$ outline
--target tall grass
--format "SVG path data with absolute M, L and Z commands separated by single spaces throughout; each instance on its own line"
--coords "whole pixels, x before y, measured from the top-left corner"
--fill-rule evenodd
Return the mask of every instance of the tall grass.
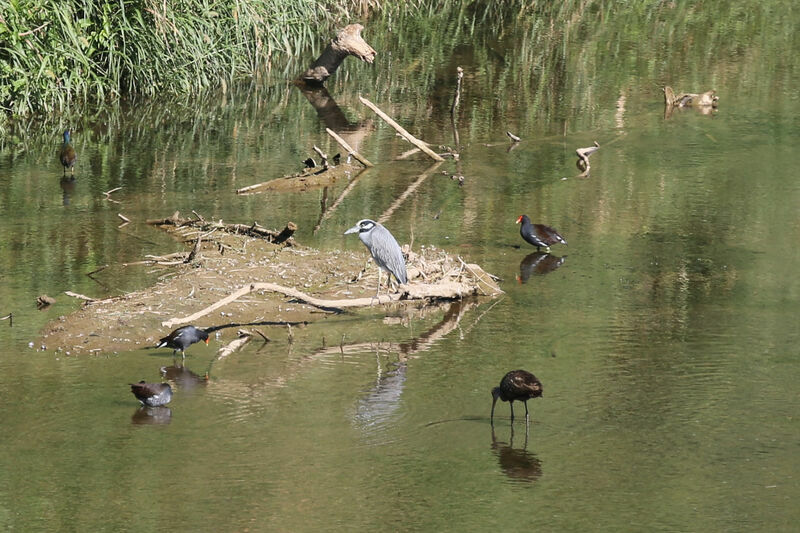
M 224 87 L 238 78 L 255 75 L 262 69 L 269 69 L 275 55 L 291 55 L 311 44 L 335 17 L 345 15 L 344 6 L 305 0 L 0 0 L 0 109 L 13 115 L 63 110 L 69 101 L 99 101 L 128 94 L 150 95 L 192 93 L 207 87 Z

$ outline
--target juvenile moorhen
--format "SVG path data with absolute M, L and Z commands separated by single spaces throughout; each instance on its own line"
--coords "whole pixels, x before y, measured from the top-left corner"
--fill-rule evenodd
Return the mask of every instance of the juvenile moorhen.
M 536 247 L 538 252 L 540 247 L 544 247 L 546 252 L 550 251 L 549 246 L 559 243 L 567 245 L 566 241 L 554 228 L 541 224 L 532 224 L 529 217 L 523 214 L 518 217 L 516 223 L 521 225 L 520 230 L 520 234 L 525 241 Z
M 143 380 L 135 384 L 130 384 L 132 392 L 142 404 L 151 407 L 162 406 L 170 402 L 172 397 L 172 391 L 171 386 L 167 383 L 147 383 Z
M 541 382 L 532 374 L 524 370 L 515 370 L 507 373 L 502 379 L 499 386 L 492 389 L 492 394 L 493 400 L 491 414 L 491 420 L 493 424 L 493 416 L 496 402 L 498 398 L 504 402 L 510 402 L 511 412 L 511 421 L 514 421 L 513 401 L 523 401 L 526 411 L 526 421 L 527 423 L 529 415 L 526 401 L 532 398 L 541 397 L 543 390 Z
M 209 337 L 207 332 L 192 325 L 178 328 L 159 340 L 156 348 L 166 347 L 173 348 L 173 356 L 179 351 L 185 359 L 185 350 L 191 345 L 202 340 L 208 345 Z
M 70 136 L 70 131 L 68 128 L 63 134 L 63 144 L 59 155 L 60 161 L 64 168 L 64 176 L 66 173 L 68 167 L 73 175 L 74 173 L 74 166 L 77 160 L 77 156 L 73 146 L 72 147 Z

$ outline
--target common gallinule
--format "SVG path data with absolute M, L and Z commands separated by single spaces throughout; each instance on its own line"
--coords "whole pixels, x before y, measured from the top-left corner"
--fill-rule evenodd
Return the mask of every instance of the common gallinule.
M 496 402 L 498 398 L 504 402 L 510 402 L 512 423 L 514 419 L 513 403 L 515 400 L 524 402 L 526 413 L 526 422 L 529 416 L 527 405 L 527 400 L 532 398 L 541 397 L 543 389 L 540 381 L 532 374 L 524 370 L 515 370 L 507 373 L 502 379 L 499 386 L 492 389 L 492 394 L 493 400 L 491 414 L 491 420 L 493 424 L 493 416 Z
M 68 128 L 63 134 L 63 143 L 59 155 L 60 161 L 64 168 L 64 176 L 66 173 L 68 167 L 73 175 L 74 173 L 74 166 L 77 160 L 77 155 L 71 143 L 70 131 Z
M 155 407 L 164 405 L 170 402 L 172 397 L 172 391 L 171 386 L 167 383 L 147 383 L 143 380 L 138 383 L 130 384 L 132 392 L 142 404 L 151 407 Z
M 529 217 L 523 214 L 518 217 L 516 223 L 521 225 L 520 230 L 520 234 L 524 240 L 537 248 L 537 252 L 543 246 L 548 253 L 550 246 L 559 243 L 566 245 L 566 241 L 554 228 L 541 224 L 532 224 Z
M 376 297 L 380 289 L 381 279 L 381 268 L 389 273 L 389 283 L 391 283 L 391 275 L 395 277 L 400 284 L 408 283 L 405 259 L 401 249 L 393 235 L 382 225 L 370 219 L 362 219 L 355 226 L 347 230 L 344 234 L 358 233 L 360 239 L 367 248 L 378 266 L 378 286 L 376 292 Z
M 185 350 L 191 345 L 202 340 L 208 345 L 209 337 L 207 332 L 192 325 L 178 328 L 159 340 L 156 348 L 166 347 L 173 348 L 173 356 L 179 351 L 185 359 Z

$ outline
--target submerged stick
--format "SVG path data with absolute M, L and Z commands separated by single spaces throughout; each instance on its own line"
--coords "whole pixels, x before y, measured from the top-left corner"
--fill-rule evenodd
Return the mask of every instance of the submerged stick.
M 352 156 L 358 161 L 367 167 L 373 167 L 374 165 L 368 160 L 351 147 L 345 140 L 332 130 L 330 128 L 326 128 L 326 132 L 332 137 L 347 151 L 348 155 Z
M 365 105 L 371 109 L 381 118 L 391 126 L 407 140 L 416 146 L 430 157 L 436 161 L 445 161 L 442 157 L 429 148 L 426 143 L 416 138 L 370 101 L 359 95 L 359 100 Z

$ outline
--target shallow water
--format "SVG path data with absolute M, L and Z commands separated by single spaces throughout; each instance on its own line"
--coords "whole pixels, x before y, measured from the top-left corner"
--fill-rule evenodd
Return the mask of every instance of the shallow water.
M 549 34 L 544 12 L 510 20 L 501 37 L 492 22 L 480 21 L 468 32 L 464 13 L 441 13 L 434 22 L 394 21 L 389 34 L 377 20 L 363 34 L 382 55 L 371 68 L 348 60 L 328 86 L 349 121 L 373 123 L 359 149 L 379 166 L 364 173 L 334 211 L 327 213 L 348 183 L 302 193 L 235 196 L 234 189 L 297 171 L 315 143 L 332 154 L 322 121 L 299 90 L 279 79 L 197 102 L 197 107 L 146 103 L 75 118 L 76 181 L 62 185 L 56 153 L 61 125 L 33 133 L 25 144 L 0 151 L 0 315 L 14 311 L 14 326 L 0 321 L 0 425 L 0 526 L 10 530 L 126 531 L 169 526 L 178 531 L 469 530 L 532 527 L 548 531 L 679 531 L 793 530 L 799 518 L 798 391 L 800 190 L 794 169 L 799 113 L 797 51 L 780 37 L 797 21 L 773 18 L 773 4 L 746 12 L 725 3 L 712 14 L 679 6 L 640 18 L 634 9 L 610 21 L 594 3 L 569 28 Z M 319 248 L 363 250 L 358 240 L 340 235 L 358 219 L 381 213 L 432 165 L 421 156 L 391 161 L 409 147 L 357 101 L 363 93 L 426 141 L 457 147 L 462 159 L 437 166 L 386 222 L 401 242 L 445 247 L 501 277 L 505 296 L 489 302 L 457 304 L 404 324 L 369 314 L 341 315 L 312 325 L 291 345 L 283 328 L 263 329 L 274 340 L 213 363 L 217 340 L 190 348 L 185 367 L 209 382 L 171 373 L 177 392 L 168 409 L 141 413 L 126 383 L 160 378 L 160 368 L 173 364 L 169 352 L 150 350 L 76 356 L 28 347 L 44 324 L 78 307 L 63 290 L 103 297 L 146 286 L 163 273 L 119 267 L 103 271 L 94 282 L 84 274 L 101 266 L 183 249 L 182 245 L 140 222 L 180 212 L 276 227 L 295 220 L 300 241 Z M 493 431 L 489 422 L 490 390 L 514 367 L 532 370 L 544 383 L 544 397 L 530 402 L 531 425 L 508 421 L 508 404 L 499 405 Z M 520 238 L 514 220 L 522 212 L 557 229 L 569 241 L 542 262 Z M 682 110 L 665 119 L 660 88 L 668 83 L 683 92 L 715 88 L 722 99 L 716 114 Z M 455 136 L 449 113 L 456 64 L 466 71 Z M 578 177 L 573 150 L 599 142 L 588 177 Z M 35 311 L 34 299 L 44 292 L 59 299 L 49 310 Z M 343 336 L 362 350 L 322 349 Z M 506 129 L 524 138 L 517 147 L 509 144 Z M 136 222 L 117 229 L 119 212 Z

